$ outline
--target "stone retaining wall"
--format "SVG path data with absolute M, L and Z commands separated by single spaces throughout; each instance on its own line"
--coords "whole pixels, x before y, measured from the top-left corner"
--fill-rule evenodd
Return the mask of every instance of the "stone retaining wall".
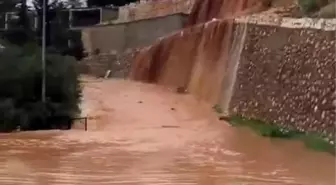
M 336 19 L 301 19 L 279 18 L 266 20 L 260 19 L 256 19 L 253 16 L 249 18 L 242 18 L 235 21 L 239 24 L 248 24 L 244 46 L 240 55 L 239 65 L 229 108 L 230 114 L 241 114 L 246 117 L 255 118 L 275 123 L 304 131 L 321 133 L 333 140 L 335 139 L 335 109 L 336 101 L 335 86 L 336 74 L 335 67 L 336 63 L 335 59 L 336 43 L 335 39 Z

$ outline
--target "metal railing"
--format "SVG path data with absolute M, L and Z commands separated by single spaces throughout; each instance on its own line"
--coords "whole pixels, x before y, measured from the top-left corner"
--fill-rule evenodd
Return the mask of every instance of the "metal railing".
M 88 127 L 87 126 L 88 121 L 88 117 L 79 117 L 77 118 L 72 118 L 71 122 L 73 123 L 77 120 L 82 121 L 84 121 L 84 129 L 86 132 Z

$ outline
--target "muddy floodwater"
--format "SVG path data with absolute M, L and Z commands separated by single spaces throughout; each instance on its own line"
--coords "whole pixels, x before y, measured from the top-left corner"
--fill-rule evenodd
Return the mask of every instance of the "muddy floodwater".
M 289 184 L 296 185 L 335 185 L 335 158 L 329 154 L 312 151 L 306 148 L 299 142 L 261 138 L 248 129 L 236 128 L 231 127 L 224 122 L 218 121 L 215 114 L 206 105 L 189 95 L 176 93 L 162 87 L 151 85 L 119 80 L 108 80 L 102 81 L 86 78 L 84 89 L 83 114 L 90 116 L 87 133 L 83 130 L 84 126 L 78 122 L 73 130 L 67 131 L 42 131 L 5 134 L 0 134 L 0 185 L 104 185 L 120 184 L 127 185 L 272 185 L 278 184 L 283 185 Z

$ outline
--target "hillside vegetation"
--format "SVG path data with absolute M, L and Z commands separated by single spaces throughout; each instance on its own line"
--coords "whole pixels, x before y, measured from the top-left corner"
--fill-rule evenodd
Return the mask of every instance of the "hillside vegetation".
M 301 13 L 305 16 L 311 17 L 328 18 L 335 18 L 335 0 L 297 0 L 300 8 Z

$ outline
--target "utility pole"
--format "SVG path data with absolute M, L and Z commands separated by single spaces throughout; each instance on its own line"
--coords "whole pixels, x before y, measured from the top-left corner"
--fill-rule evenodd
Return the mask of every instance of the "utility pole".
M 42 15 L 42 82 L 41 95 L 41 99 L 44 104 L 46 100 L 46 12 L 47 6 L 46 1 L 48 0 L 43 0 Z

